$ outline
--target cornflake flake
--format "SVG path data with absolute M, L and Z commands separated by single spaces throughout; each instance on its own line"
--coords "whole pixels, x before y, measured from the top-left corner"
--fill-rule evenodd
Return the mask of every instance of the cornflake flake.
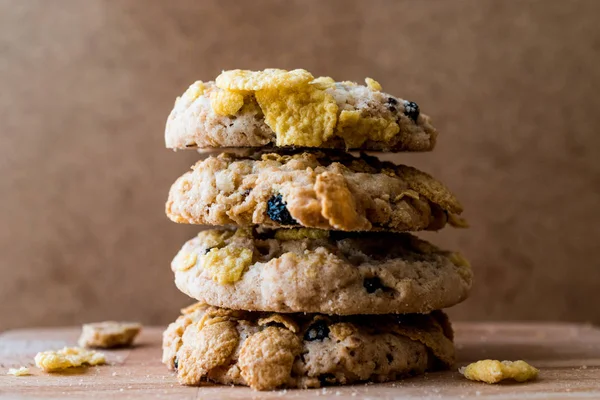
M 382 87 L 380 83 L 375 80 L 371 78 L 367 77 L 365 80 L 366 86 L 375 91 L 381 91 L 382 89 Z
M 343 110 L 340 114 L 337 129 L 337 135 L 343 138 L 348 148 L 354 148 L 359 147 L 368 139 L 380 141 L 389 141 L 399 132 L 400 128 L 398 124 L 393 120 L 389 120 L 382 117 L 365 117 L 361 116 L 361 111 L 357 110 Z
M 319 77 L 315 79 L 309 84 L 311 85 L 318 89 L 323 90 L 334 87 L 335 85 L 335 81 L 333 78 L 329 77 Z
M 20 376 L 24 376 L 31 375 L 30 370 L 26 367 L 20 367 L 18 368 L 10 368 L 7 373 L 7 375 Z
M 518 382 L 523 382 L 535 379 L 538 377 L 539 370 L 522 360 L 514 361 L 501 361 L 488 359 L 486 360 L 481 360 L 460 368 L 459 372 L 464 375 L 466 379 L 484 382 L 491 384 L 496 383 L 506 379 L 512 379 Z
M 238 70 L 234 70 L 224 71 L 216 78 L 215 83 L 218 88 L 236 91 L 256 91 L 265 89 L 284 88 L 292 88 L 306 84 L 314 79 L 313 75 L 309 72 L 303 69 L 297 69 L 290 71 L 279 69 L 266 69 L 262 71 Z
M 228 90 L 219 90 L 211 92 L 210 97 L 211 106 L 215 113 L 219 115 L 225 116 L 234 115 L 243 107 L 244 103 L 244 97 L 242 94 Z
M 238 281 L 242 276 L 246 268 L 251 264 L 253 252 L 249 249 L 231 246 L 227 246 L 219 249 L 215 248 L 211 249 L 203 258 L 202 266 L 210 275 L 213 280 L 221 284 L 232 283 Z
M 335 100 L 330 94 L 309 85 L 304 86 L 293 90 L 275 89 L 260 90 L 256 92 L 256 98 L 265 115 L 265 122 L 277 135 L 277 146 L 304 146 L 315 147 L 320 145 L 329 138 L 333 136 L 334 128 L 336 124 L 338 107 Z
M 40 352 L 35 357 L 35 363 L 37 367 L 47 372 L 53 372 L 62 370 L 73 367 L 79 367 L 85 365 L 93 366 L 105 364 L 106 362 L 104 354 L 98 352 L 77 347 L 66 347 L 61 350 Z
M 185 106 L 189 106 L 192 102 L 202 95 L 203 95 L 206 88 L 202 81 L 197 81 L 190 85 L 180 98 L 177 99 L 177 102 L 182 102 Z

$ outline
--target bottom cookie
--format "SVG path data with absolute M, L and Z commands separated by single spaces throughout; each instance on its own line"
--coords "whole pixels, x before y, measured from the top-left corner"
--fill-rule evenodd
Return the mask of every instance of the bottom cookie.
M 384 382 L 422 373 L 428 370 L 449 368 L 454 362 L 453 332 L 446 315 L 439 310 L 428 314 L 382 315 L 367 315 L 339 317 L 316 314 L 284 314 L 240 311 L 214 307 L 198 303 L 183 310 L 181 315 L 163 334 L 163 361 L 169 369 L 177 371 L 178 382 L 185 385 L 199 385 L 203 380 L 226 384 L 246 385 L 258 390 L 270 390 L 280 388 L 311 388 L 334 384 L 348 384 L 365 381 Z

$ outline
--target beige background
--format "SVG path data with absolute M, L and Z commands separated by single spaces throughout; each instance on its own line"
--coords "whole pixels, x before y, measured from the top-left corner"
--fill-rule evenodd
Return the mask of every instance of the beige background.
M 457 319 L 556 319 L 600 322 L 600 261 L 596 250 L 600 236 L 600 28 L 600 1 L 518 0 L 425 1 L 112 1 L 0 0 L 0 329 L 26 326 L 67 324 L 111 318 L 141 320 L 146 323 L 167 323 L 188 300 L 174 289 L 169 260 L 197 228 L 170 223 L 162 212 L 169 185 L 198 158 L 193 152 L 173 153 L 163 148 L 163 125 L 174 99 L 195 79 L 211 79 L 225 68 L 303 67 L 319 75 L 331 75 L 342 80 L 362 80 L 366 75 L 378 79 L 387 91 L 418 102 L 441 132 L 436 153 L 394 157 L 429 171 L 448 184 L 462 199 L 473 228 L 426 235 L 437 243 L 460 249 L 471 258 L 478 277 L 471 299 L 451 312 Z

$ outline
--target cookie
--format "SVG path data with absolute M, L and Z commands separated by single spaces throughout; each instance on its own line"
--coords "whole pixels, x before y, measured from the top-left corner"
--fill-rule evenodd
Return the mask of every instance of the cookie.
M 207 306 L 199 303 L 181 311 L 183 315 L 168 327 L 163 336 L 163 361 L 169 369 L 177 371 L 178 382 L 185 385 L 197 385 L 206 380 L 224 384 L 246 385 L 258 390 L 270 390 L 280 388 L 305 388 L 336 384 L 348 384 L 364 381 L 384 382 L 422 373 L 429 370 L 448 368 L 454 363 L 454 349 L 452 341 L 452 330 L 445 314 L 439 311 L 426 315 L 421 314 L 341 317 L 330 317 L 317 314 L 284 314 L 237 311 Z
M 182 96 L 178 97 L 166 123 L 165 136 L 166 146 L 173 149 L 200 148 L 247 147 L 309 147 L 351 150 L 387 151 L 431 151 L 436 143 L 437 132 L 415 102 L 402 99 L 383 92 L 379 83 L 367 77 L 365 86 L 350 82 L 336 82 L 330 77 L 314 78 L 309 72 L 302 70 L 289 71 L 270 69 L 263 71 L 247 71 L 241 70 L 225 71 L 214 81 L 206 82 L 198 81 L 191 85 Z
M 184 245 L 171 264 L 177 287 L 188 296 L 214 306 L 237 309 L 286 313 L 303 312 L 345 315 L 360 314 L 425 313 L 457 304 L 467 297 L 472 281 L 472 273 L 469 264 L 460 254 L 441 250 L 411 234 L 378 232 L 353 233 L 307 229 L 254 230 L 245 228 L 237 230 L 217 229 L 203 231 Z
M 166 213 L 171 220 L 181 223 L 220 225 L 234 224 L 244 226 L 259 224 L 275 227 L 298 226 L 331 230 L 358 231 L 382 230 L 397 231 L 438 230 L 448 222 L 459 226 L 463 222 L 456 216 L 462 212 L 462 206 L 450 191 L 442 184 L 430 176 L 414 168 L 380 161 L 374 157 L 363 155 L 356 157 L 349 154 L 317 152 L 287 154 L 260 153 L 247 157 L 223 154 L 200 161 L 172 185 L 166 206 Z
M 134 340 L 141 330 L 143 326 L 139 323 L 125 322 L 107 321 L 103 322 L 84 324 L 82 328 L 82 332 L 77 344 L 82 347 L 93 348 L 109 348 L 126 347 L 131 346 Z

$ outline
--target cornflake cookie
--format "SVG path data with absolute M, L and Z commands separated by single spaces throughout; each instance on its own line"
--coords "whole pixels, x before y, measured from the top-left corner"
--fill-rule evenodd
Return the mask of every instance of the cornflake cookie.
M 234 70 L 225 71 L 212 82 L 198 81 L 191 85 L 183 95 L 177 99 L 167 121 L 165 133 L 166 146 L 173 149 L 235 147 L 311 147 L 354 150 L 389 151 L 431 151 L 435 145 L 437 133 L 426 115 L 422 114 L 417 104 L 383 92 L 380 84 L 371 78 L 366 78 L 364 86 L 350 81 L 336 82 L 330 77 L 315 78 L 307 71 L 299 69 L 291 71 L 276 69 L 268 69 L 263 71 Z
M 536 379 L 539 373 L 538 369 L 521 360 L 515 361 L 501 361 L 488 359 L 475 362 L 459 369 L 460 373 L 470 380 L 485 382 L 489 384 L 497 383 L 503 380 L 510 379 L 520 382 L 524 382 Z
M 166 206 L 166 213 L 171 220 L 181 223 L 220 225 L 234 224 L 244 226 L 259 224 L 275 227 L 284 226 L 300 226 L 332 230 L 355 231 L 383 230 L 394 231 L 438 230 L 448 223 L 461 227 L 465 224 L 458 216 L 462 211 L 462 205 L 444 185 L 427 174 L 412 167 L 383 162 L 374 157 L 363 155 L 359 157 L 340 153 L 325 153 L 320 151 L 284 154 L 260 153 L 249 156 L 223 154 L 200 161 L 172 185 Z
M 181 311 L 183 315 L 168 327 L 163 336 L 163 362 L 169 369 L 177 371 L 178 382 L 185 385 L 197 385 L 207 380 L 225 384 L 247 385 L 258 390 L 270 390 L 280 388 L 311 388 L 334 384 L 349 384 L 362 381 L 384 382 L 422 373 L 433 369 L 448 368 L 454 363 L 454 349 L 452 341 L 452 330 L 445 314 L 439 311 L 426 315 L 421 314 L 341 317 L 329 317 L 316 314 L 283 314 L 236 311 L 208 306 L 199 303 Z
M 79 346 L 91 348 L 105 348 L 126 347 L 131 346 L 135 338 L 141 330 L 142 325 L 138 323 L 108 321 L 96 323 L 84 324 L 82 328 L 82 333 L 78 341 Z
M 469 264 L 460 254 L 441 250 L 407 233 L 389 233 L 381 232 L 351 233 L 310 229 L 255 230 L 244 228 L 239 230 L 216 229 L 203 231 L 184 245 L 171 264 L 177 287 L 188 296 L 215 306 L 246 310 L 284 312 L 304 312 L 345 315 L 358 314 L 425 313 L 457 304 L 467 297 L 472 281 L 472 272 Z M 229 254 L 245 256 L 229 258 Z
M 106 363 L 104 354 L 94 351 L 76 347 L 66 347 L 61 350 L 41 352 L 36 355 L 34 360 L 37 367 L 47 372 L 54 372 L 73 367 L 102 365 Z

